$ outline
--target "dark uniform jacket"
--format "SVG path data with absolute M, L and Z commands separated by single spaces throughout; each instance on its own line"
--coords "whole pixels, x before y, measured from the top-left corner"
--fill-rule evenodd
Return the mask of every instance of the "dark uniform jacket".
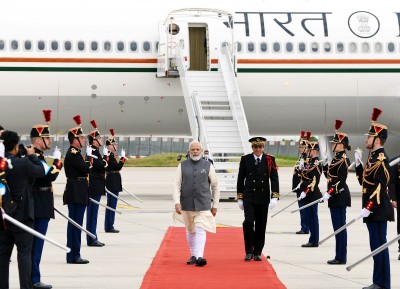
M 65 157 L 64 164 L 65 173 L 67 178 L 67 182 L 63 197 L 64 204 L 77 204 L 88 205 L 88 174 L 91 166 L 90 162 L 86 162 L 81 154 L 81 150 L 71 146 L 68 150 Z
M 32 192 L 32 186 L 35 178 L 39 178 L 44 177 L 45 173 L 44 168 L 41 162 L 35 154 L 21 158 L 15 157 L 8 153 L 6 153 L 6 158 L 11 159 L 13 168 L 7 172 L 6 181 L 13 200 L 17 205 L 15 212 L 12 217 L 21 222 L 34 219 L 34 202 Z
M 274 157 L 263 153 L 261 156 L 261 161 L 259 165 L 256 164 L 254 154 L 249 154 L 242 157 L 240 163 L 237 184 L 237 198 L 256 204 L 269 204 L 271 198 L 279 198 L 279 186 L 278 169 Z M 272 192 L 270 194 L 270 183 Z
M 108 161 L 108 165 L 106 171 L 107 172 L 106 177 L 106 186 L 109 191 L 114 192 L 118 192 L 122 191 L 122 181 L 121 177 L 120 172 L 124 164 L 124 159 L 120 159 L 119 163 L 115 157 L 114 153 L 110 153 Z
M 301 174 L 301 180 L 302 182 L 299 191 L 300 193 L 306 191 L 310 187 L 310 191 L 304 199 L 304 203 L 307 204 L 312 202 L 323 197 L 318 186 L 320 181 L 320 177 L 322 172 L 322 168 L 317 157 L 308 160 L 308 162 L 305 167 Z
M 301 168 L 300 169 L 299 164 L 302 158 L 304 161 L 304 165 L 306 165 L 306 155 L 304 152 L 299 158 L 294 167 L 293 175 L 292 180 L 292 189 L 295 189 L 301 181 L 301 172 L 303 168 Z
M 391 200 L 399 202 L 398 203 L 398 207 L 400 204 L 400 162 L 390 168 L 390 173 L 391 171 L 390 177 L 390 181 L 388 186 L 389 190 L 389 195 Z M 396 159 L 400 156 L 399 156 L 394 159 Z
M 53 193 L 52 182 L 56 180 L 62 167 L 60 160 L 54 160 L 53 164 L 48 173 L 44 177 L 35 179 L 33 186 L 34 210 L 34 214 L 35 218 L 54 218 L 54 200 Z M 35 149 L 36 156 L 41 160 L 45 161 L 43 154 L 43 152 L 36 148 Z
M 92 145 L 91 147 L 92 149 L 92 154 L 97 157 L 97 159 L 93 158 L 92 166 L 90 170 L 89 177 L 89 188 L 90 196 L 97 195 L 105 195 L 105 172 L 108 165 L 107 160 L 103 159 L 99 151 L 99 148 Z
M 394 215 L 394 211 L 390 202 L 389 196 L 387 192 L 387 187 L 390 179 L 390 175 L 387 155 L 385 153 L 383 148 L 379 148 L 371 153 L 364 169 L 361 164 L 356 167 L 356 172 L 359 183 L 362 185 L 362 207 L 364 208 L 370 199 L 374 205 L 372 209 L 372 213 L 366 218 L 364 218 L 364 222 L 383 221 L 393 221 Z
M 332 189 L 334 190 L 331 197 L 328 201 L 328 207 L 351 207 L 351 198 L 349 189 L 346 182 L 347 177 L 348 173 L 348 166 L 351 164 L 344 150 L 336 153 L 330 165 L 323 166 L 323 171 L 325 176 L 327 180 L 327 190 Z

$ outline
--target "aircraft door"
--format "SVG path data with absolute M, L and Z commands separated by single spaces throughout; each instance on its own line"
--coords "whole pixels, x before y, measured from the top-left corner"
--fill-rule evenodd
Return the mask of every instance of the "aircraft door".
M 189 26 L 189 39 L 190 45 L 189 49 L 190 53 L 189 62 L 190 60 L 189 70 L 201 71 L 205 71 L 209 70 L 209 60 L 208 53 L 209 49 L 208 44 L 208 33 L 206 25 L 193 27 Z

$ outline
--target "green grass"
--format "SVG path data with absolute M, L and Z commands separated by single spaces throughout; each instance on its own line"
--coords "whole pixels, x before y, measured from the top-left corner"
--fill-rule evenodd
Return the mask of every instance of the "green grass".
M 146 157 L 140 158 L 131 158 L 126 161 L 125 166 L 128 167 L 177 167 L 179 163 L 177 160 L 178 153 L 168 153 L 164 154 L 151 155 Z M 297 160 L 297 157 L 275 156 L 278 167 L 293 167 Z M 185 157 L 183 154 L 182 158 L 184 159 Z

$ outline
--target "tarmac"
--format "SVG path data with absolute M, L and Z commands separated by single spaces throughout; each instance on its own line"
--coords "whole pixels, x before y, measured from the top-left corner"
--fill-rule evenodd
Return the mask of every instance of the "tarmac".
M 66 264 L 66 252 L 49 243 L 45 244 L 41 265 L 42 282 L 53 285 L 54 289 L 89 288 L 114 288 L 125 289 L 140 288 L 144 276 L 150 265 L 169 226 L 182 226 L 172 220 L 173 204 L 172 200 L 173 180 L 176 168 L 123 168 L 122 175 L 124 188 L 139 197 L 143 203 L 124 192 L 120 193 L 121 197 L 135 207 L 130 207 L 119 202 L 118 208 L 123 214 L 116 216 L 115 228 L 122 231 L 118 234 L 104 233 L 104 208 L 100 207 L 97 230 L 99 240 L 107 245 L 103 247 L 87 247 L 86 236 L 82 234 L 81 257 L 90 260 L 89 264 L 84 265 Z M 266 242 L 263 253 L 271 258 L 267 261 L 272 264 L 280 280 L 290 289 L 312 289 L 361 288 L 372 284 L 373 259 L 371 258 L 350 271 L 346 271 L 347 267 L 370 253 L 367 228 L 361 219 L 348 228 L 348 260 L 346 265 L 328 265 L 326 261 L 334 258 L 335 242 L 333 237 L 317 248 L 304 248 L 300 246 L 308 241 L 308 235 L 298 235 L 294 233 L 300 229 L 298 212 L 292 214 L 290 211 L 297 208 L 297 203 L 273 218 L 270 216 L 295 200 L 295 194 L 290 194 L 279 201 L 277 207 L 269 213 L 266 236 Z M 233 201 L 221 201 L 217 213 L 216 220 L 219 225 L 241 227 L 243 220 L 243 213 Z M 354 173 L 348 175 L 348 184 L 352 193 L 352 206 L 347 211 L 347 220 L 357 217 L 361 208 L 361 190 Z M 58 214 L 55 220 L 51 220 L 47 236 L 65 246 L 67 221 Z M 389 248 L 391 264 L 392 288 L 400 288 L 400 263 L 397 242 Z M 326 203 L 319 205 L 320 241 L 333 232 L 329 210 Z M 62 172 L 54 184 L 55 192 L 55 206 L 67 214 L 67 209 L 62 202 L 62 195 L 65 185 L 65 177 Z M 291 190 L 292 168 L 279 168 L 281 197 Z M 10 289 L 19 288 L 16 249 L 14 249 L 10 265 Z M 396 222 L 391 222 L 388 226 L 388 241 L 396 237 Z M 320 185 L 321 192 L 325 190 L 326 180 L 322 175 Z M 205 256 L 210 264 L 214 256 L 207 255 L 207 246 Z M 105 203 L 105 196 L 100 202 Z

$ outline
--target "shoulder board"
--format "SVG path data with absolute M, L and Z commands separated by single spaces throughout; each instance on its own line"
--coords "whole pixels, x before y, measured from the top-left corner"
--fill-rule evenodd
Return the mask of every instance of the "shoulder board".
M 343 153 L 342 158 L 346 159 L 347 158 L 348 158 L 346 153 Z
M 272 155 L 268 154 L 265 155 L 268 156 L 272 158 L 276 158 Z
M 378 160 L 381 161 L 385 160 L 386 158 L 384 153 L 379 153 Z
M 79 151 L 74 148 L 72 148 L 71 151 L 72 154 L 77 154 L 78 152 Z

